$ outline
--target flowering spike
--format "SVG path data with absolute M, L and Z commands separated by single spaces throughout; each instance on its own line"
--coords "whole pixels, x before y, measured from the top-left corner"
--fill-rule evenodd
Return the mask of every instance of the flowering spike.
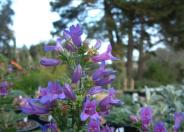
M 66 97 L 72 100 L 75 100 L 76 98 L 76 96 L 73 91 L 70 85 L 69 84 L 65 84 L 63 88 L 64 93 Z

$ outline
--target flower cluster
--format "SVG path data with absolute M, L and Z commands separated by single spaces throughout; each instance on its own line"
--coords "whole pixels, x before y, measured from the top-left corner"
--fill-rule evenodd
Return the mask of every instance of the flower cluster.
M 152 111 L 151 107 L 142 107 L 140 110 L 140 114 L 139 116 L 133 115 L 130 116 L 130 120 L 131 120 L 133 124 L 138 124 L 140 123 L 142 127 L 141 127 L 143 131 L 147 132 L 148 131 L 153 127 L 153 132 L 167 132 L 167 130 L 164 122 L 163 121 L 159 121 L 153 124 L 153 109 Z M 181 126 L 184 122 L 184 113 L 182 112 L 175 112 L 174 117 L 174 128 L 173 126 L 174 132 L 178 132 L 180 130 Z
M 56 59 L 44 57 L 40 59 L 40 64 L 46 67 L 56 66 L 60 64 L 67 64 L 73 71 L 70 77 L 70 81 L 61 85 L 59 82 L 49 82 L 47 88 L 39 88 L 36 98 L 20 98 L 20 108 L 24 113 L 29 114 L 37 114 L 35 115 L 47 114 L 54 109 L 58 101 L 68 102 L 67 106 L 68 105 L 72 105 L 70 108 L 74 111 L 81 105 L 82 110 L 76 110 L 80 112 L 80 116 L 81 121 L 88 121 L 88 132 L 114 132 L 113 128 L 107 126 L 103 126 L 103 119 L 111 110 L 112 106 L 121 104 L 120 100 L 116 99 L 116 92 L 113 88 L 105 89 L 106 86 L 112 83 L 115 78 L 115 71 L 108 68 L 106 68 L 105 61 L 110 60 L 116 60 L 118 59 L 111 54 L 112 48 L 110 44 L 109 44 L 106 51 L 99 55 L 98 50 L 101 45 L 101 41 L 97 40 L 96 44 L 90 48 L 87 41 L 82 41 L 81 37 L 83 33 L 79 25 L 72 25 L 68 30 L 64 30 L 62 37 L 58 38 L 55 45 L 45 45 L 44 49 L 46 52 L 53 51 L 58 52 L 60 59 L 58 58 Z M 89 69 L 89 64 L 96 64 L 100 63 L 99 68 L 97 69 L 90 75 Z M 52 128 L 53 125 L 47 124 L 43 129 Z M 80 102 L 80 97 L 84 99 Z M 81 103 L 79 106 L 77 103 L 77 101 Z M 58 126 L 61 123 L 56 122 Z M 52 116 L 55 118 L 56 114 Z M 75 103 L 70 103 L 74 101 Z

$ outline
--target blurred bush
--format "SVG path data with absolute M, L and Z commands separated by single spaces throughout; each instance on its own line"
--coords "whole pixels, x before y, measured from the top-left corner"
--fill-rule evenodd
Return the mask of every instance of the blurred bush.
M 14 89 L 22 90 L 23 91 L 27 94 L 30 95 L 34 95 L 36 90 L 37 90 L 39 86 L 47 86 L 48 81 L 63 80 L 61 81 L 66 80 L 66 76 L 67 72 L 64 72 L 67 70 L 65 65 L 64 65 L 53 68 L 47 68 L 47 71 L 45 67 L 35 70 L 31 71 L 27 71 L 26 75 L 19 76 L 15 81 L 14 79 Z

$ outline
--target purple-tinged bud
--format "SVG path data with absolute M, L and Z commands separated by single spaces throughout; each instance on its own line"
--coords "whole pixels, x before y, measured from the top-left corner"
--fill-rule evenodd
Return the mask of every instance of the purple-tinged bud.
M 88 98 L 84 104 L 83 110 L 80 116 L 81 120 L 84 121 L 88 119 L 86 118 L 90 118 L 89 117 L 96 120 L 99 119 L 99 115 L 96 110 L 96 101 L 95 100 L 91 101 L 90 101 Z
M 90 90 L 89 88 L 88 94 L 91 95 L 92 95 L 103 92 L 106 90 L 104 89 L 100 86 L 96 86 L 92 87 Z
M 82 68 L 80 64 L 78 65 L 77 66 L 74 70 L 74 72 L 72 78 L 72 83 L 79 83 L 77 82 L 81 79 L 82 73 Z
M 154 127 L 154 132 L 167 132 L 164 122 L 157 122 Z
M 41 65 L 48 67 L 52 66 L 56 66 L 60 64 L 61 63 L 60 60 L 48 58 L 46 58 L 45 57 L 41 59 L 40 62 Z
M 97 51 L 101 46 L 101 41 L 99 40 L 98 39 L 94 47 Z
M 88 124 L 88 132 L 101 132 L 100 129 L 100 121 L 99 120 L 91 119 L 90 120 Z
M 135 115 L 131 115 L 130 118 L 131 122 L 134 123 L 138 123 L 140 119 L 139 118 L 139 117 Z
M 76 47 L 70 42 L 67 42 L 64 47 L 69 51 L 71 52 L 75 52 L 76 51 Z
M 94 63 L 95 61 L 95 63 L 104 61 L 109 60 L 117 60 L 119 59 L 111 55 L 113 54 L 111 54 L 112 48 L 110 44 L 109 44 L 106 52 L 103 53 L 95 56 L 91 58 Z
M 75 100 L 76 98 L 76 96 L 73 91 L 70 85 L 68 84 L 64 84 L 63 90 L 66 97 L 72 100 Z

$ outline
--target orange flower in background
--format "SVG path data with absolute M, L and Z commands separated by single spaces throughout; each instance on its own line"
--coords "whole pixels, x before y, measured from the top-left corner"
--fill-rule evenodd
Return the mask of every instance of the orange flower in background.
M 17 62 L 12 60 L 11 63 L 11 64 L 17 68 L 18 70 L 23 71 L 23 69 Z

